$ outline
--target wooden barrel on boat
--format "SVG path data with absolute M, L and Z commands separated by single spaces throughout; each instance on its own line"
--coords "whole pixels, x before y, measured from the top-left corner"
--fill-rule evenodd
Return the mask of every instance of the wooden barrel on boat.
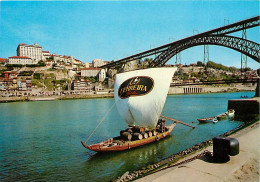
M 138 140 L 139 140 L 143 139 L 143 135 L 139 133 L 134 133 L 132 134 L 133 138 L 133 139 Z
M 132 137 L 132 135 L 128 132 L 123 132 L 121 135 L 122 138 L 126 141 L 131 141 Z
M 151 131 L 147 132 L 148 136 L 148 137 L 152 137 L 153 135 L 153 134 Z
M 134 126 L 133 129 L 133 131 L 137 133 L 141 133 L 145 131 L 146 130 L 142 127 L 138 126 Z
M 121 130 L 120 132 L 120 136 L 122 136 L 122 133 L 127 132 L 126 130 Z
M 125 130 L 131 134 L 133 133 L 133 132 L 132 128 L 127 128 L 127 130 Z
M 144 128 L 145 132 L 149 132 L 151 130 L 148 128 Z
M 143 136 L 144 139 L 148 138 L 148 134 L 146 133 L 144 133 Z
M 153 136 L 156 136 L 157 134 L 158 133 L 154 130 L 151 131 Z
M 132 127 L 130 127 L 124 130 L 121 130 L 120 133 L 121 136 L 123 134 L 121 133 L 127 132 L 131 134 L 133 133 L 133 131 Z

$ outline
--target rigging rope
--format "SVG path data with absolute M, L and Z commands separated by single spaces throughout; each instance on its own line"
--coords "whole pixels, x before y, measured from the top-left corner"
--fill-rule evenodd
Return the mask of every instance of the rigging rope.
M 99 126 L 104 120 L 113 108 L 116 103 L 116 100 L 114 103 L 106 113 L 102 119 L 100 121 L 96 127 L 89 136 L 84 143 L 85 145 L 87 142 L 94 133 Z

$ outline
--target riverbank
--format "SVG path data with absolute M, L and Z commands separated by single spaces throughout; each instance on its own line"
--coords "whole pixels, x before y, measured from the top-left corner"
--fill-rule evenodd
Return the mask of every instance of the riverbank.
M 255 91 L 256 89 L 256 85 L 246 84 L 248 85 L 246 85 L 239 83 L 235 84 L 225 85 L 218 85 L 210 86 L 206 85 L 190 86 L 180 86 L 170 87 L 168 94 L 186 94 L 203 93 L 216 93 L 231 92 L 250 91 Z
M 80 94 L 62 95 L 42 96 L 22 96 L 16 97 L 18 96 L 10 97 L 0 97 L 0 103 L 15 102 L 33 101 L 45 101 L 62 100 L 79 99 L 84 99 L 101 98 L 112 98 L 114 97 L 114 93 L 113 92 L 109 93 L 98 93 L 98 94 L 93 92 L 93 93 L 84 94 Z
M 255 122 L 257 123 L 250 125 L 243 129 L 242 130 L 243 126 L 236 128 L 237 132 L 233 133 L 234 131 L 229 132 L 223 135 L 235 138 L 239 141 L 239 146 L 240 150 L 239 154 L 235 156 L 231 156 L 229 161 L 225 163 L 216 163 L 208 156 L 196 157 L 204 151 L 213 151 L 212 141 L 210 140 L 202 143 L 179 153 L 161 161 L 155 164 L 147 166 L 146 168 L 142 168 L 142 170 L 132 172 L 132 174 L 126 173 L 118 180 L 124 181 L 135 180 L 139 182 L 158 181 L 203 181 L 227 181 L 231 182 L 236 181 L 250 181 L 254 182 L 259 180 L 259 150 L 260 129 L 259 125 L 260 121 Z M 179 162 L 182 161 L 190 161 L 192 162 Z M 177 161 L 180 165 L 176 165 Z
M 104 91 L 96 92 L 92 91 L 90 92 L 86 92 L 79 94 L 60 94 L 62 93 L 56 94 L 49 94 L 44 94 L 41 96 L 35 96 L 32 94 L 29 95 L 28 93 L 24 96 L 1 97 L 0 98 L 0 103 L 13 102 L 34 101 L 42 101 L 59 100 L 78 99 L 82 99 L 103 98 L 112 98 L 114 97 L 114 93 L 109 90 L 102 90 Z M 229 85 L 221 86 L 207 86 L 189 87 L 185 86 L 181 87 L 170 87 L 168 94 L 170 95 L 183 94 L 193 94 L 212 93 L 233 92 L 255 91 L 256 86 L 248 85 L 236 84 L 235 84 L 228 86 Z

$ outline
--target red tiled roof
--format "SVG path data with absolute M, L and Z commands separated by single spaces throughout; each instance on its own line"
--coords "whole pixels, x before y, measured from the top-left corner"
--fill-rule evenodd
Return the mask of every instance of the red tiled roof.
M 16 72 L 12 71 L 6 71 L 2 73 L 14 74 L 18 74 Z
M 0 58 L 0 62 L 4 63 L 7 59 L 3 58 Z
M 9 82 L 7 81 L 12 82 L 12 79 L 10 78 L 2 78 L 2 81 L 6 81 Z
M 31 59 L 29 57 L 21 56 L 13 56 L 8 58 L 18 58 L 29 59 L 27 58 Z
M 41 52 L 48 53 L 49 53 L 49 51 L 43 51 Z

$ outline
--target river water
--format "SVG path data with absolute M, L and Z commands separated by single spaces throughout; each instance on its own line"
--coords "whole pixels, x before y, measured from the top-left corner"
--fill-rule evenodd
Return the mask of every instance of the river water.
M 79 141 L 85 140 L 94 129 L 105 114 L 114 103 L 114 99 L 94 99 L 47 101 L 7 103 L 0 103 L 0 181 L 100 181 L 109 181 L 123 174 L 124 172 L 136 170 L 142 167 L 160 160 L 194 145 L 224 133 L 240 125 L 242 121 L 234 121 L 224 120 L 217 123 L 201 124 L 197 123 L 198 118 L 208 117 L 217 115 L 226 111 L 229 99 L 238 99 L 242 96 L 246 96 L 252 97 L 255 92 L 239 92 L 235 93 L 200 94 L 194 95 L 172 95 L 168 96 L 162 114 L 185 122 L 196 127 L 194 129 L 178 124 L 170 136 L 160 142 L 151 144 L 128 151 L 109 154 L 97 154 L 84 148 Z M 118 135 L 121 130 L 126 128 L 126 125 L 120 117 L 115 106 L 87 143 L 92 144 Z

